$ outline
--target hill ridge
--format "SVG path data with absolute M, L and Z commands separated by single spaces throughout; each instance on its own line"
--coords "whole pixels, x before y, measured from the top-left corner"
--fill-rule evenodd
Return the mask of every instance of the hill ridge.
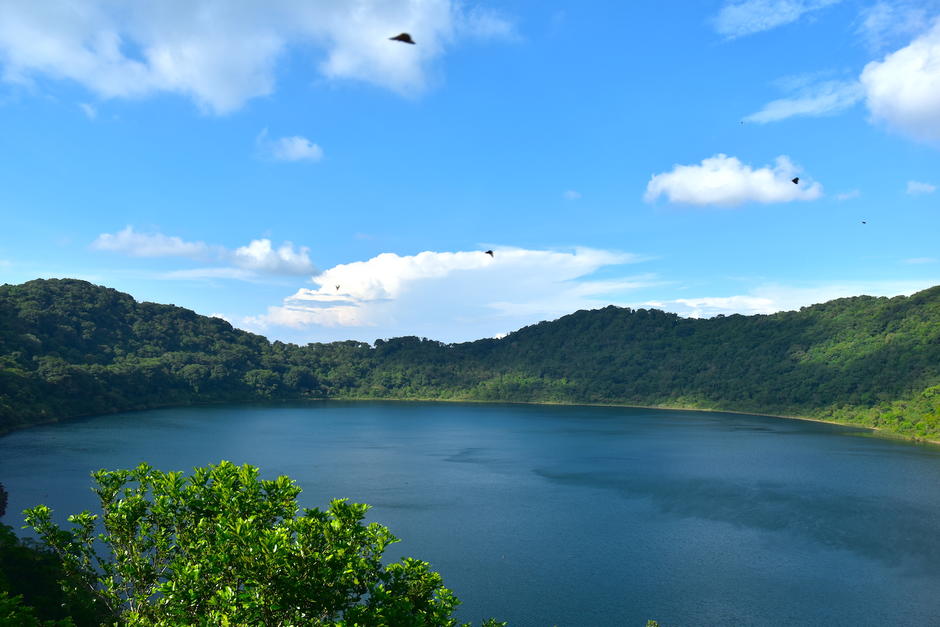
M 520 328 L 502 338 L 450 344 L 414 337 L 299 345 L 274 341 L 233 327 L 227 322 L 172 305 L 136 301 L 131 295 L 76 279 L 39 279 L 18 285 L 0 285 L 0 431 L 75 416 L 190 403 L 276 399 L 367 398 L 592 403 L 698 408 L 800 416 L 866 425 L 917 438 L 940 438 L 940 285 L 909 296 L 842 298 L 790 311 L 748 316 L 738 314 L 705 319 L 684 318 L 658 309 L 608 307 L 580 311 Z

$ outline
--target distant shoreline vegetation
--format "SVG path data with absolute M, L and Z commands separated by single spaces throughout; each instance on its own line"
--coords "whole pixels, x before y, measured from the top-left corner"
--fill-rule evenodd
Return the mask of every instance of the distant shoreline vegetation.
M 377 340 L 374 345 L 353 341 L 296 346 L 235 329 L 229 323 L 175 306 L 136 302 L 130 295 L 79 280 L 55 279 L 0 286 L 0 434 L 31 425 L 82 416 L 174 406 L 258 401 L 339 400 L 474 401 L 600 405 L 741 412 L 862 426 L 916 440 L 940 440 L 940 285 L 908 297 L 880 298 L 865 296 L 846 298 L 780 314 L 689 319 L 657 310 L 606 307 L 528 326 L 502 338 L 450 344 L 413 337 Z

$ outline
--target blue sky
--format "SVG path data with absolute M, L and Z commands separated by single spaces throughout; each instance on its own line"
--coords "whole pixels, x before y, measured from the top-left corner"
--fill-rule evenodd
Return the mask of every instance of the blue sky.
M 31 3 L 0 0 L 0 220 L 0 281 L 13 284 L 39 277 L 77 277 L 119 289 L 143 300 L 178 304 L 280 340 L 301 342 L 417 335 L 453 342 L 493 336 L 580 309 L 607 306 L 657 307 L 693 316 L 770 313 L 848 295 L 911 293 L 940 281 L 940 1 L 741 0 L 685 3 L 633 2 L 272 1 L 231 4 L 203 0 L 116 3 L 108 0 Z M 415 47 L 387 40 L 402 30 L 413 34 Z

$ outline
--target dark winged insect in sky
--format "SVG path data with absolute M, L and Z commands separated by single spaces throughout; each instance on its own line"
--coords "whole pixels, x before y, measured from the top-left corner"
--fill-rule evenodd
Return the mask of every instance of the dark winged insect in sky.
M 406 33 L 402 33 L 396 36 L 388 38 L 393 41 L 397 41 L 405 43 L 414 45 L 415 43 L 410 34 Z

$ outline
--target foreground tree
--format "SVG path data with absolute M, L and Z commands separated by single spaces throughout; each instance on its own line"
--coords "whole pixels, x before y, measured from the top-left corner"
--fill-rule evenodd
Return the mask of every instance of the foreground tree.
M 397 540 L 384 525 L 361 523 L 369 506 L 335 499 L 326 511 L 305 508 L 299 517 L 296 498 L 301 489 L 285 475 L 273 480 L 259 480 L 257 468 L 223 463 L 198 469 L 189 478 L 178 472 L 162 472 L 144 464 L 133 470 L 99 471 L 93 474 L 103 514 L 99 517 L 105 533 L 98 533 L 99 516 L 86 511 L 68 518 L 72 528 L 62 529 L 52 522 L 51 510 L 43 504 L 26 511 L 26 521 L 61 558 L 65 569 L 64 586 L 76 593 L 89 592 L 108 608 L 115 619 L 129 625 L 298 625 L 321 624 L 372 625 L 456 625 L 453 613 L 459 601 L 426 562 L 408 558 L 384 567 L 380 559 L 386 547 Z M 95 544 L 106 546 L 111 555 L 102 558 Z

